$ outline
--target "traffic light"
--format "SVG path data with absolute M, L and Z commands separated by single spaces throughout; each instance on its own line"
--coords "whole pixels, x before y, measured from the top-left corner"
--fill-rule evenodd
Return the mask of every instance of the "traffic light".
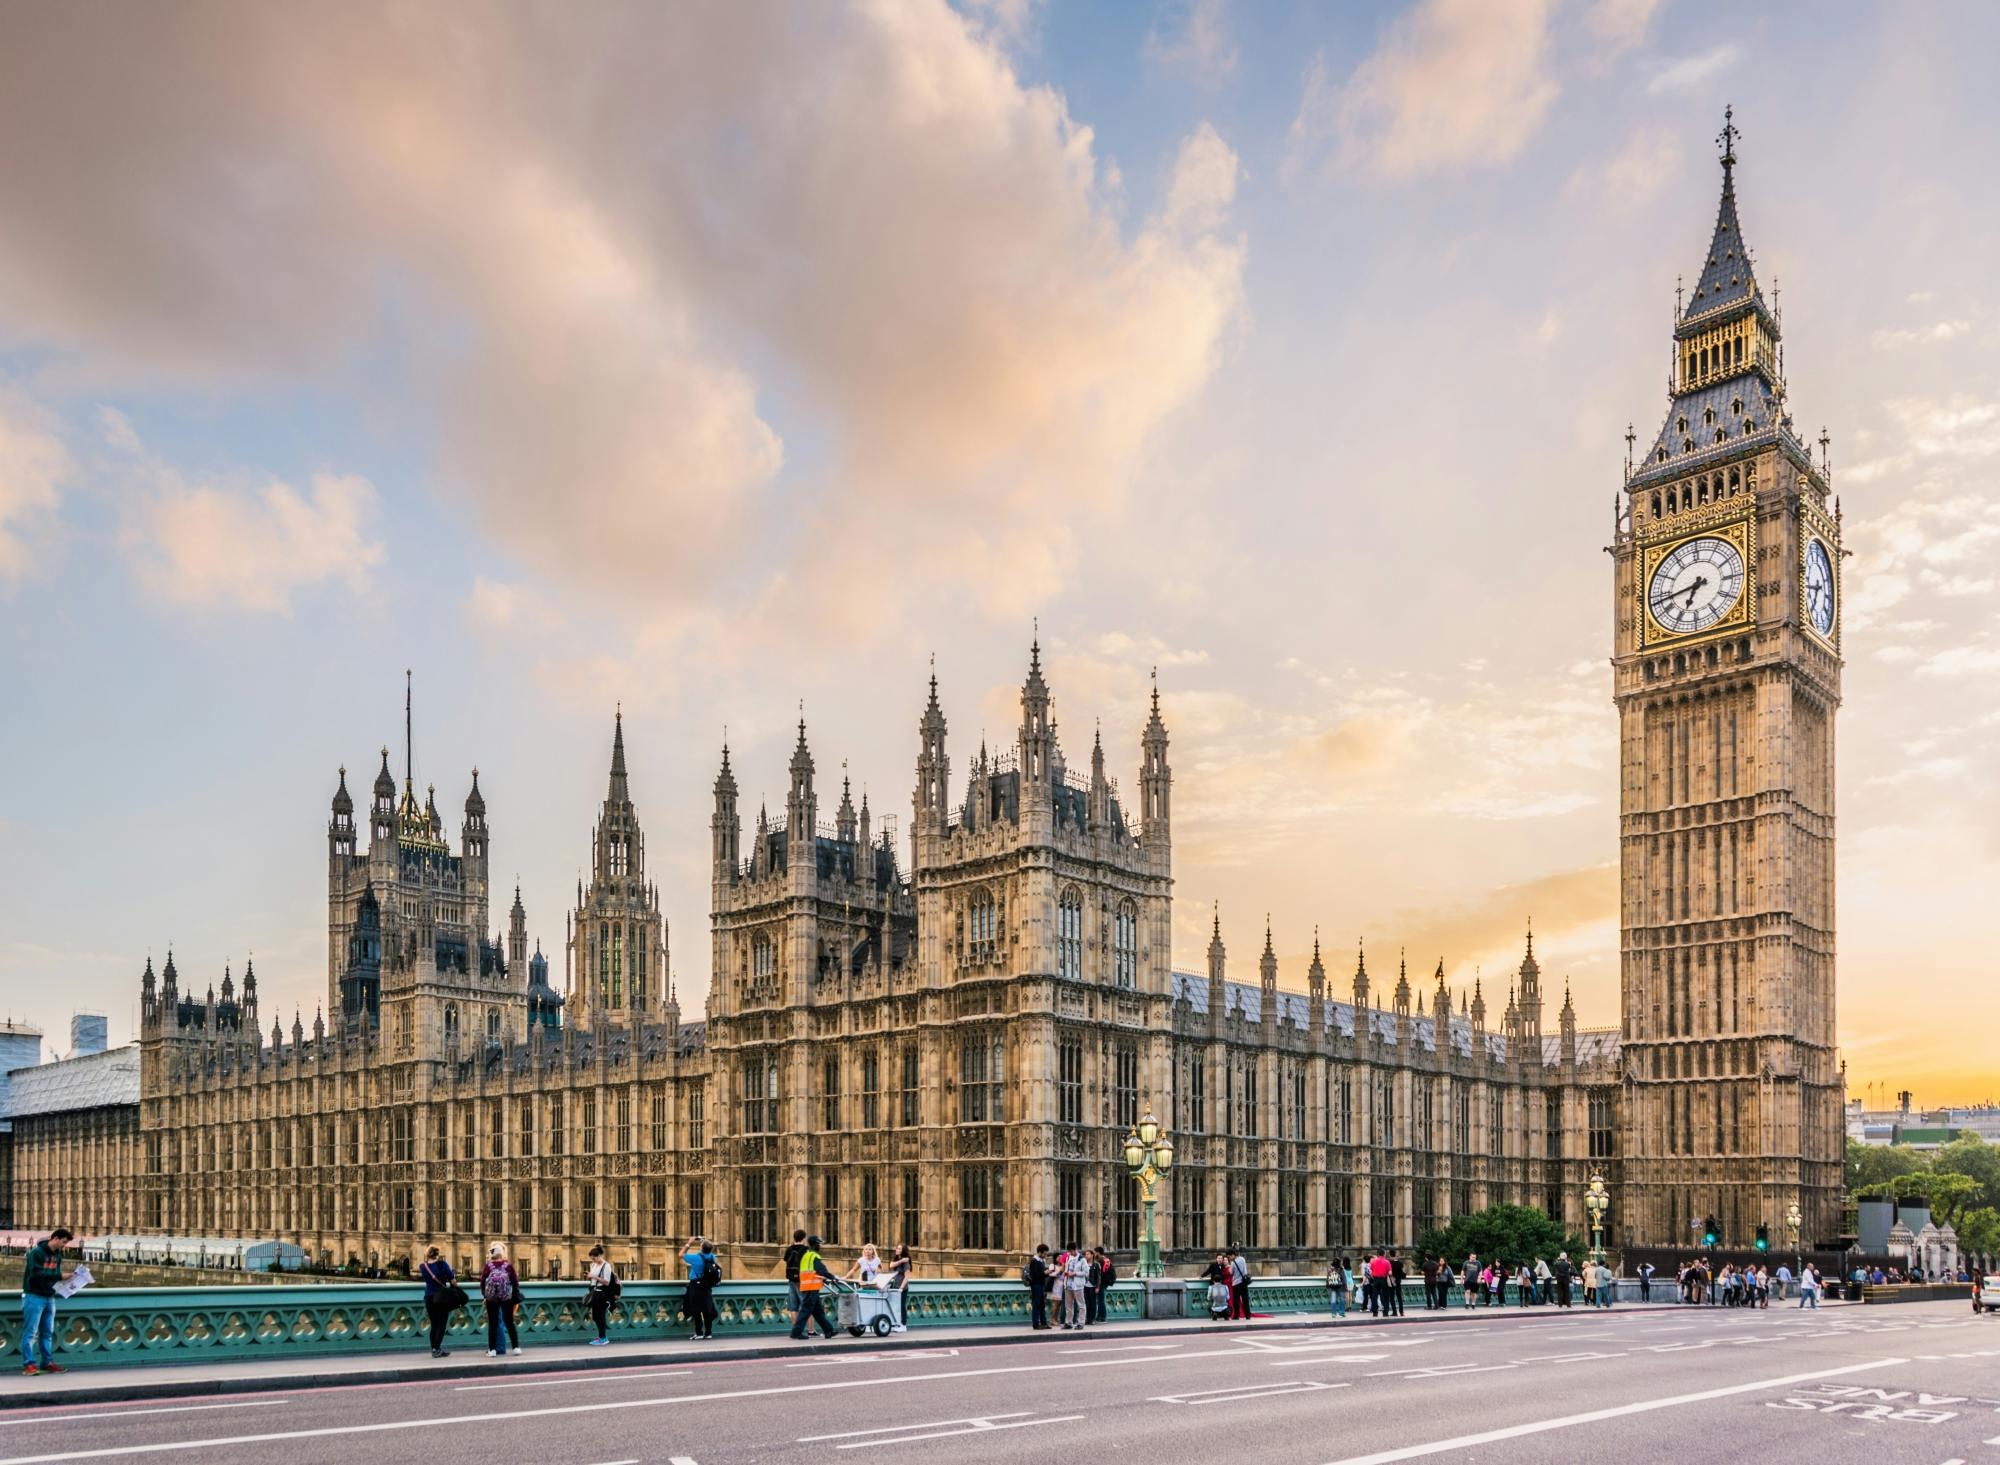
M 1768 1225 L 1764 1223 L 1759 1223 L 1756 1229 L 1756 1234 L 1754 1244 L 1756 1250 L 1760 1253 L 1768 1252 L 1770 1246 Z
M 1712 1215 L 1705 1220 L 1702 1243 L 1704 1247 L 1713 1248 L 1719 1243 L 1719 1224 Z

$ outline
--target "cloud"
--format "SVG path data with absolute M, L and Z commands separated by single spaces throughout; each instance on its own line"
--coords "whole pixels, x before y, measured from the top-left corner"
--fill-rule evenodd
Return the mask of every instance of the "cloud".
M 16 578 L 28 569 L 32 556 L 22 530 L 54 516 L 62 486 L 74 472 L 74 463 L 58 434 L 52 417 L 44 409 L 0 382 L 0 579 Z
M 83 377 L 160 386 L 347 382 L 434 450 L 438 484 L 468 506 L 505 553 L 532 559 L 553 581 L 664 616 L 690 616 L 724 588 L 739 604 L 768 604 L 771 586 L 814 595 L 846 564 L 892 560 L 916 567 L 884 593 L 912 597 L 963 574 L 917 548 L 979 535 L 1011 574 L 977 577 L 989 605 L 1023 605 L 1061 582 L 1083 536 L 1120 506 L 1157 431 L 1204 386 L 1242 309 L 1243 239 L 1227 232 L 1236 156 L 1212 127 L 1193 130 L 1158 183 L 1159 205 L 1130 219 L 1112 168 L 1055 90 L 1022 83 L 1004 47 L 1033 13 L 1026 5 L 988 6 L 975 18 L 917 0 L 853 8 L 593 6 L 582 12 L 506 10 L 471 28 L 446 13 L 384 3 L 251 13 L 221 4 L 127 16 L 115 47 L 84 9 L 10 15 L 6 49 L 43 61 L 0 96 L 0 125 L 17 142 L 0 184 L 0 315 L 29 341 L 68 354 Z M 81 93 L 97 102 L 60 130 L 35 124 Z M 1061 528 L 1034 510 L 1061 500 Z
M 1970 331 L 1972 323 L 1961 319 L 1939 321 L 1927 327 L 1877 330 L 1871 337 L 1871 343 L 1878 348 L 1888 348 L 1940 343 L 1954 339 Z
M 1652 16 L 1658 8 L 1660 0 L 1593 0 L 1585 13 L 1585 25 L 1610 50 L 1622 51 L 1634 46 L 1643 38 Z
M 1947 678 L 2000 672 L 2000 646 L 1990 645 L 1966 645 L 1947 648 L 1932 655 L 1917 669 L 1917 675 Z
M 525 586 L 494 580 L 482 575 L 476 576 L 464 606 L 467 617 L 477 626 L 490 631 L 505 631 L 514 629 L 525 621 L 543 622 L 545 617 Z
M 130 545 L 148 587 L 170 599 L 197 607 L 227 606 L 288 616 L 295 593 L 334 582 L 360 595 L 385 554 L 380 543 L 369 538 L 363 526 L 374 514 L 377 494 L 365 478 L 318 473 L 305 494 L 279 481 L 254 492 L 201 484 L 189 485 L 167 471 L 161 492 L 140 512 L 140 530 Z
M 1635 209 L 1653 199 L 1665 182 L 1676 174 L 1684 155 L 1679 132 L 1656 124 L 1635 127 L 1616 151 L 1602 160 L 1583 164 L 1572 175 L 1566 188 L 1570 196 L 1597 205 L 1607 204 L 1625 210 Z
M 1291 128 L 1289 167 L 1328 140 L 1337 140 L 1340 165 L 1395 180 L 1467 165 L 1505 162 L 1517 155 L 1538 129 L 1559 90 L 1549 65 L 1552 0 L 1423 0 L 1411 11 L 1386 27 L 1376 48 L 1341 85 L 1334 86 L 1322 52 L 1308 66 L 1301 103 Z
M 1198 85 L 1211 89 L 1234 76 L 1241 56 L 1228 28 L 1225 0 L 1178 0 L 1162 9 L 1145 41 L 1145 58 L 1167 70 L 1186 75 Z
M 1659 95 L 1696 89 L 1734 66 L 1744 57 L 1744 49 L 1738 42 L 1725 42 L 1708 50 L 1679 58 L 1664 64 L 1655 72 L 1648 85 L 1649 94 Z

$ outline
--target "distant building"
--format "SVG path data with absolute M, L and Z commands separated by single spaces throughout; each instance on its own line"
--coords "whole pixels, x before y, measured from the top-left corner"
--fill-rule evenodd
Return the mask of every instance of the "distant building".
M 11 1071 L 6 1114 L 17 1142 L 12 1157 L 13 1207 L 17 1220 L 39 1229 L 67 1223 L 79 1231 L 136 1230 L 138 1210 L 140 1053 L 136 1043 L 114 1049 Z
M 43 1033 L 32 1025 L 9 1018 L 0 1022 L 0 1226 L 11 1226 L 13 1222 L 12 1157 L 12 1139 L 9 1109 L 8 1076 L 12 1069 L 31 1067 L 41 1062 Z
M 108 1045 L 108 1022 L 104 1013 L 78 1012 L 72 1015 L 71 1026 L 70 1057 L 87 1056 L 104 1052 Z
M 2000 1143 L 2000 1106 L 1950 1107 L 1919 1111 L 1908 1107 L 1884 1110 L 1865 1110 L 1858 1101 L 1847 1104 L 1846 1131 L 1849 1139 L 1871 1146 L 1901 1145 L 1920 1150 L 1938 1149 L 1968 1131 L 1988 1143 Z

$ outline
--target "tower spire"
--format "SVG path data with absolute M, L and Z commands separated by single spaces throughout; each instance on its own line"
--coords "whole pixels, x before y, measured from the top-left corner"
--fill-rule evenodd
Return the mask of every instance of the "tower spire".
M 413 677 L 411 669 L 406 668 L 406 787 L 413 787 L 413 727 L 412 704 Z
M 607 800 L 613 803 L 629 803 L 629 787 L 625 751 L 622 732 L 622 702 L 615 704 L 614 723 L 614 738 L 608 783 Z

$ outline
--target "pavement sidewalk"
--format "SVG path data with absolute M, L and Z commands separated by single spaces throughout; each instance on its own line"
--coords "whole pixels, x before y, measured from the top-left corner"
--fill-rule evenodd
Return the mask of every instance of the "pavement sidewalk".
M 447 1359 L 432 1359 L 421 1343 L 408 1350 L 351 1356 L 287 1356 L 180 1364 L 84 1364 L 54 1376 L 0 1375 L 0 1411 L 175 1397 L 267 1393 L 298 1389 L 642 1367 L 715 1361 L 850 1354 L 885 1360 L 897 1354 L 973 1346 L 1036 1345 L 1063 1336 L 1058 1330 L 1042 1339 L 1023 1326 L 986 1325 L 954 1327 L 921 1325 L 893 1337 L 794 1342 L 783 1335 L 724 1336 L 698 1346 L 686 1336 L 618 1339 L 607 1349 L 576 1342 L 534 1344 L 503 1359 L 488 1359 L 478 1345 L 454 1349 Z M 1259 1334 L 1310 1330 L 1361 1334 L 1376 1329 L 1421 1325 L 1474 1326 L 1494 1320 L 1546 1324 L 1603 1313 L 1586 1308 L 1453 1309 L 1417 1310 L 1399 1317 L 1372 1319 L 1361 1313 L 1336 1321 L 1320 1313 L 1259 1316 L 1247 1322 L 1215 1322 L 1193 1319 L 1112 1322 L 1089 1327 L 1087 1339 Z M 1677 1301 L 1619 1305 L 1615 1314 L 1675 1312 L 1683 1308 Z

